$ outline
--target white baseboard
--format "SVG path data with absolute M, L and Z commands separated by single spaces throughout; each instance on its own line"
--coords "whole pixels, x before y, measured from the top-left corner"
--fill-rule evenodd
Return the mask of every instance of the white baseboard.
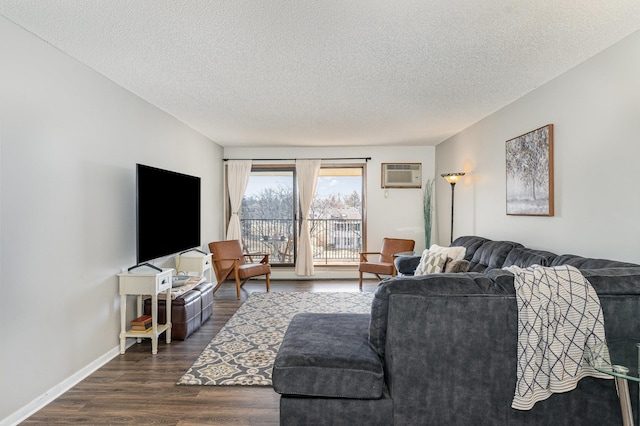
M 35 399 L 31 402 L 9 416 L 0 421 L 0 426 L 11 426 L 16 425 L 23 421 L 50 403 L 114 358 L 120 354 L 119 346 L 117 346 L 87 366 Z M 272 279 L 295 279 L 299 280 L 308 279 L 358 279 L 358 274 L 357 270 L 349 269 L 330 269 L 316 268 L 316 273 L 314 276 L 304 277 L 297 276 L 293 268 L 285 269 L 274 268 L 272 275 Z M 127 348 L 135 344 L 135 340 L 128 343 Z
M 120 355 L 120 347 L 118 346 L 109 351 L 105 354 L 77 372 L 60 383 L 50 389 L 17 411 L 0 421 L 0 426 L 13 426 L 20 423 L 50 403 L 103 366 L 111 360 Z M 127 348 L 135 343 L 135 341 L 128 343 Z

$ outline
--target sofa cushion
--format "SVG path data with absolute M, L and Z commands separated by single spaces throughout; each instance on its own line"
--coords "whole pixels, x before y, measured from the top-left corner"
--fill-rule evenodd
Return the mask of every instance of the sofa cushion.
M 454 273 L 467 272 L 469 267 L 470 262 L 463 259 L 459 260 L 455 260 L 448 258 L 445 264 L 444 269 L 444 273 Z
M 355 424 L 370 426 L 388 426 L 393 424 L 393 400 L 385 387 L 382 398 L 377 399 L 358 399 L 338 398 L 302 397 L 283 395 L 280 400 L 280 426 L 300 426 L 304 425 L 323 426 L 351 426 Z
M 384 385 L 384 374 L 381 360 L 368 344 L 368 329 L 370 316 L 366 314 L 333 314 L 305 313 L 295 315 L 286 332 L 281 346 L 275 359 L 272 377 L 274 390 L 280 394 L 323 397 L 367 399 L 377 399 L 382 396 Z
M 449 247 L 445 247 L 434 244 L 427 250 L 430 252 L 445 252 L 448 258 L 470 260 L 473 254 L 478 247 L 489 240 L 485 238 L 473 236 L 464 236 L 456 239 Z M 421 256 L 399 256 L 394 259 L 395 268 L 400 276 L 409 276 L 414 275 L 421 261 Z M 456 264 L 455 272 L 465 272 L 464 264 Z M 445 264 L 445 269 L 447 265 L 446 259 Z
M 449 273 L 414 276 L 407 276 L 385 279 L 379 285 L 374 296 L 371 311 L 371 321 L 369 327 L 369 341 L 372 347 L 380 356 L 384 357 L 389 304 L 390 298 L 397 294 L 439 295 L 437 296 L 449 295 L 464 296 L 490 294 L 502 294 L 501 288 L 496 287 L 494 282 L 481 273 Z
M 505 294 L 510 294 L 515 295 L 514 279 L 514 275 L 510 270 L 502 269 L 495 268 L 488 270 L 483 274 L 493 282 L 497 290 L 495 291 Z
M 604 296 L 640 296 L 640 266 L 635 267 L 619 267 L 609 268 L 581 269 L 580 271 L 583 275 L 590 283 L 600 298 Z M 494 282 L 496 291 L 506 294 L 515 294 L 514 279 L 514 274 L 508 270 L 502 269 L 494 269 L 486 271 L 485 275 Z
M 477 249 L 485 243 L 491 240 L 477 236 L 462 236 L 455 239 L 449 246 L 460 246 L 465 247 L 465 255 L 464 259 L 470 261 L 473 257 Z
M 509 252 L 503 266 L 517 266 L 522 268 L 526 268 L 536 264 L 542 266 L 551 266 L 551 262 L 558 256 L 555 254 L 547 251 L 535 250 L 524 247 L 517 247 Z
M 625 262 L 603 259 L 587 258 L 580 256 L 569 254 L 563 254 L 555 258 L 550 266 L 557 266 L 567 264 L 575 267 L 579 269 L 588 269 L 611 268 L 636 267 L 640 265 Z
M 585 269 L 580 270 L 583 275 L 591 284 L 599 297 L 612 295 L 625 296 L 640 296 L 640 266 L 637 267 L 631 267 L 621 268 L 617 267 L 613 268 Z
M 429 250 L 425 250 L 422 255 L 420 262 L 417 267 L 414 273 L 416 275 L 422 275 L 434 273 L 439 273 L 443 272 L 444 266 L 447 259 L 447 254 L 444 252 L 436 252 Z
M 523 247 L 521 244 L 509 241 L 487 241 L 476 250 L 470 262 L 469 271 L 478 272 L 483 272 L 488 269 L 497 268 L 502 268 L 509 253 L 515 248 L 519 248 Z
M 397 274 L 401 276 L 406 275 L 413 275 L 416 269 L 420 262 L 421 256 L 399 256 L 394 259 L 394 263 L 397 271 Z
M 466 248 L 463 246 L 457 246 L 443 247 L 436 244 L 433 244 L 428 250 L 433 253 L 445 253 L 446 255 L 454 260 L 460 260 L 465 258 L 466 252 Z

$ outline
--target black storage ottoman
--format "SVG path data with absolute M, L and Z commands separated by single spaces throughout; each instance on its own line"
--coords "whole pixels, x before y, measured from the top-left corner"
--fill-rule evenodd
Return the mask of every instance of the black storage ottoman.
M 201 292 L 196 290 L 190 290 L 175 299 L 171 301 L 171 319 L 172 325 L 171 334 L 171 338 L 177 340 L 184 340 L 199 328 L 202 321 L 201 312 L 202 308 L 201 299 Z M 158 299 L 158 323 L 166 323 L 166 301 L 162 299 Z M 145 314 L 150 314 L 151 310 L 151 299 L 146 299 L 144 303 L 144 310 Z
M 195 286 L 193 290 L 200 292 L 201 296 L 201 322 L 202 324 L 212 316 L 213 312 L 213 284 L 209 282 L 204 282 Z

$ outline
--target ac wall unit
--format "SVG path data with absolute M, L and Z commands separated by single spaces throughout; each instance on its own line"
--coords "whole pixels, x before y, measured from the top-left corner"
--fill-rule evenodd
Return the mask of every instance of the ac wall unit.
M 382 188 L 422 188 L 422 178 L 421 163 L 382 163 Z

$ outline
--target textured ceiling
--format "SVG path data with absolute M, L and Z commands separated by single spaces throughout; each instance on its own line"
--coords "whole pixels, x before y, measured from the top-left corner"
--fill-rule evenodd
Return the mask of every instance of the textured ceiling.
M 436 144 L 497 110 L 627 36 L 640 29 L 640 1 L 636 0 L 351 0 L 276 0 L 186 1 L 164 0 L 0 0 L 0 14 L 224 146 L 307 146 Z

